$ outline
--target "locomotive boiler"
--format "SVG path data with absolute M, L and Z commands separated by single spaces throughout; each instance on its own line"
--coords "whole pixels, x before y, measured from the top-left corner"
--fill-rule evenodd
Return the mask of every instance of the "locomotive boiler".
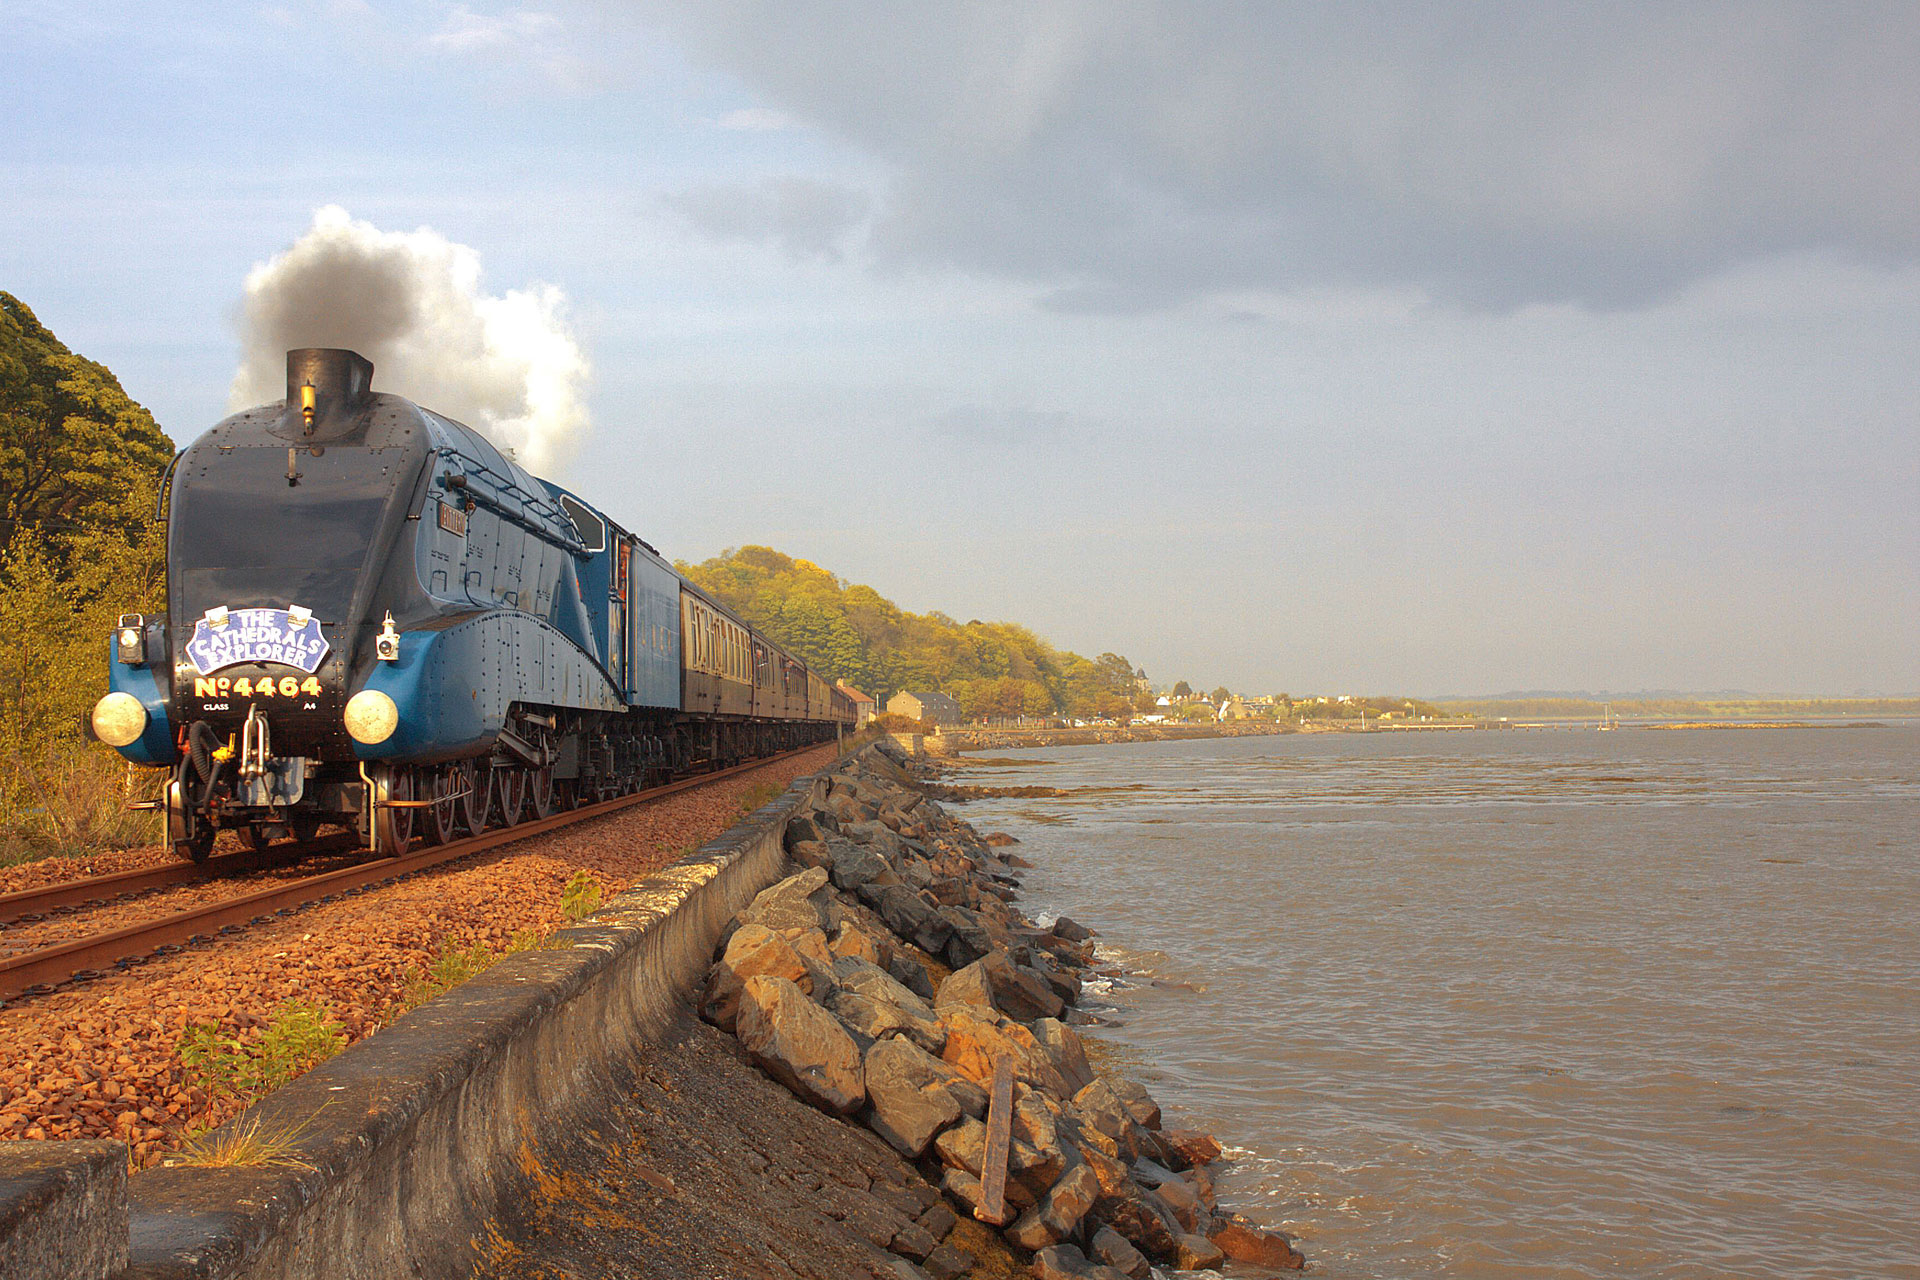
M 579 495 L 529 474 L 472 429 L 398 396 L 372 391 L 373 364 L 350 350 L 289 351 L 286 399 L 227 417 L 176 457 L 163 490 L 167 524 L 167 612 L 123 615 L 110 645 L 110 690 L 93 709 L 93 733 L 133 762 L 172 768 L 163 803 L 169 839 L 182 857 L 204 861 L 219 829 L 237 829 L 255 848 L 285 834 L 308 839 L 328 824 L 356 828 L 382 853 L 400 853 L 416 838 L 443 841 L 631 792 L 665 779 L 827 739 L 852 722 L 852 703 L 829 682 L 680 576 L 656 550 Z

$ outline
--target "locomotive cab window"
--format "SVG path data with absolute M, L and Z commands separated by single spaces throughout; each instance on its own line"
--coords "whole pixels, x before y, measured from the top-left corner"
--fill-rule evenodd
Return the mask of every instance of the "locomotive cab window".
M 588 551 L 596 554 L 606 548 L 606 524 L 597 514 L 570 495 L 561 494 L 557 497 L 559 504 L 572 523 L 578 535 Z

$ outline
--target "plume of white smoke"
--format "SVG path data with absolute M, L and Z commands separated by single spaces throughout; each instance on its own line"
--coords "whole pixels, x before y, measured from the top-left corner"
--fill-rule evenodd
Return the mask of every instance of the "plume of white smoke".
M 566 461 L 589 429 L 583 394 L 590 366 L 566 325 L 564 294 L 550 285 L 492 295 L 482 292 L 479 254 L 426 227 L 410 233 L 385 232 L 331 204 L 318 210 L 308 231 L 288 249 L 249 272 L 241 314 L 242 357 L 229 394 L 233 409 L 279 400 L 285 393 L 285 352 L 300 347 L 352 348 L 375 363 L 375 389 L 399 394 L 481 431 L 530 470 L 543 474 Z

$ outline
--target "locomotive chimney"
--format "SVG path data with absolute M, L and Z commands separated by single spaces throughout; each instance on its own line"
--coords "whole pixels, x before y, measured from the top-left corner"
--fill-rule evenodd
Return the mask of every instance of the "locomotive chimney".
M 301 407 L 305 434 L 313 435 L 318 419 L 350 416 L 370 395 L 373 363 L 355 352 L 343 349 L 305 348 L 289 350 L 287 354 L 287 404 Z

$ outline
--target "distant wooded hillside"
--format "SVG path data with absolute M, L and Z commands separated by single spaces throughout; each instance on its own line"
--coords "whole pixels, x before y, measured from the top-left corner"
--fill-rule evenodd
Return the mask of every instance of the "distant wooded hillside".
M 1107 652 L 1094 659 L 1056 648 L 1023 627 L 1007 622 L 957 621 L 941 613 L 907 613 L 869 586 L 848 583 L 821 567 L 765 547 L 747 545 L 698 564 L 682 562 L 676 567 L 747 621 L 834 680 L 844 680 L 884 702 L 899 690 L 936 690 L 956 698 L 967 717 L 1032 715 L 1117 716 L 1132 712 L 1138 695 L 1136 668 L 1123 656 Z

